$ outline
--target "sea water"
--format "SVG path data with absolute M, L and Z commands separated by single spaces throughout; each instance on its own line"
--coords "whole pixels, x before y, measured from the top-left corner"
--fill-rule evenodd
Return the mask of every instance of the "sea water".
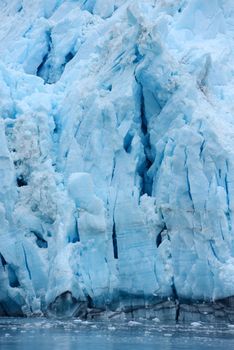
M 162 324 L 159 320 L 134 322 L 106 321 L 95 322 L 72 319 L 67 320 L 38 318 L 34 319 L 18 318 L 0 318 L 0 349 L 3 350 L 61 350 L 149 350 L 177 350 L 181 349 L 198 350 L 208 349 L 227 350 L 234 350 L 234 325 L 228 323 L 220 325 L 212 324 L 206 324 L 195 322 L 188 324 Z

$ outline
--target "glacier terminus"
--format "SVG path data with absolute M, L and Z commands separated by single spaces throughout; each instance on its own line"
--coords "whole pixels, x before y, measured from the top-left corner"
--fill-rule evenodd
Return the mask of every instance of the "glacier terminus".
M 47 315 L 95 317 L 104 313 L 110 317 L 138 317 L 181 320 L 194 320 L 224 318 L 234 321 L 234 297 L 234 53 L 234 2 L 230 0 L 1 0 L 0 5 L 0 287 L 0 315 L 15 316 Z

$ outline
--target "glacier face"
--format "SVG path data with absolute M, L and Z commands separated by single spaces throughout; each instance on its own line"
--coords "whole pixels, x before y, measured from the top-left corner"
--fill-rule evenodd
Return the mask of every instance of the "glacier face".
M 75 301 L 98 308 L 126 305 L 148 305 L 164 298 L 195 301 L 216 300 L 234 295 L 234 235 L 233 230 L 234 182 L 233 117 L 234 7 L 231 0 L 215 0 L 209 3 L 201 0 L 87 0 L 34 0 L 5 0 L 0 2 L 0 171 L 1 175 L 0 204 L 0 313 L 11 315 L 42 313 L 60 303 L 72 305 Z

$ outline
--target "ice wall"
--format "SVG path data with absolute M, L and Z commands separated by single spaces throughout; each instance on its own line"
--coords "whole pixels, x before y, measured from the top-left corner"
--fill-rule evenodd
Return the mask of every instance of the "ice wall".
M 72 314 L 78 308 L 115 308 L 123 306 L 146 306 L 166 298 L 194 301 L 209 301 L 234 296 L 234 246 L 233 213 L 234 188 L 233 113 L 234 8 L 232 1 L 170 0 L 90 0 L 86 1 L 58 0 L 49 1 L 5 0 L 0 3 L 0 170 L 1 177 L 0 196 L 0 314 L 37 314 L 56 309 L 64 314 L 68 308 Z

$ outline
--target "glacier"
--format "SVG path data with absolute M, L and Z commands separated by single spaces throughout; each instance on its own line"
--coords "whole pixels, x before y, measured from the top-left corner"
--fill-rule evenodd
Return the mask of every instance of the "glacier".
M 79 315 L 106 310 L 115 314 L 127 311 L 133 315 L 142 314 L 148 317 L 162 316 L 166 309 L 170 318 L 183 319 L 188 309 L 203 310 L 206 315 L 214 304 L 216 316 L 226 315 L 226 305 L 233 306 L 234 286 L 234 230 L 233 226 L 234 194 L 234 97 L 234 5 L 232 0 L 86 0 L 1 0 L 0 5 L 0 211 L 0 315 L 39 315 L 44 314 Z

